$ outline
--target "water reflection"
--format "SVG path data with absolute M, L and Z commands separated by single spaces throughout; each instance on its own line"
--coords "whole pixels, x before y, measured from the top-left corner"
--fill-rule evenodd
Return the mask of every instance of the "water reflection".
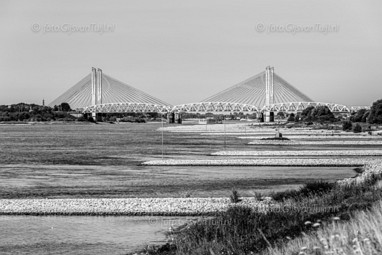
M 96 217 L 72 216 L 68 217 L 56 216 L 47 216 L 43 217 L 31 216 L 0 216 L 0 224 L 1 228 L 0 237 L 0 254 L 125 254 L 143 247 L 148 244 L 158 244 L 166 241 L 165 232 L 172 226 L 179 226 L 183 224 L 187 221 L 193 219 L 189 217 Z

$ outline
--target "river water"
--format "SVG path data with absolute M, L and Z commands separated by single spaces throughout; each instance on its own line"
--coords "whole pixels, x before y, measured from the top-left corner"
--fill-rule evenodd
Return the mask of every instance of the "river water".
M 144 248 L 146 245 L 159 244 L 167 241 L 171 237 L 164 234 L 169 230 L 170 226 L 179 226 L 192 218 L 184 217 L 100 217 L 72 216 L 68 217 L 54 216 L 46 216 L 42 217 L 34 216 L 0 216 L 0 254 L 112 254 L 124 254 Z
M 278 188 L 288 188 L 316 179 L 333 180 L 353 176 L 354 172 L 349 168 L 219 167 L 150 167 L 138 166 L 141 161 L 162 158 L 186 158 L 205 159 L 210 157 L 209 153 L 221 150 L 243 150 L 248 148 L 246 140 L 227 137 L 202 136 L 197 133 L 164 133 L 164 142 L 162 146 L 161 132 L 156 131 L 160 123 L 151 124 L 101 125 L 0 125 L 0 198 L 21 198 L 36 197 L 40 198 L 117 197 L 178 197 L 188 195 L 196 197 L 227 196 L 233 187 L 237 188 L 245 195 L 250 195 L 259 190 L 274 190 Z M 158 244 L 166 241 L 165 233 L 171 225 L 179 226 L 190 218 L 174 217 L 131 217 L 45 216 L 41 217 L 29 216 L 0 216 L 0 254 L 124 254 L 142 248 L 147 244 Z M 249 149 L 267 150 L 283 150 L 283 147 L 253 147 Z

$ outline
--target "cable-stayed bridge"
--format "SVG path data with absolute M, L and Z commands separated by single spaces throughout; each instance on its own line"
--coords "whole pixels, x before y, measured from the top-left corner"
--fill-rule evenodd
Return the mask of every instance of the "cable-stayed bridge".
M 249 113 L 290 112 L 300 112 L 310 106 L 315 106 L 326 105 L 332 112 L 341 113 L 349 113 L 365 107 L 361 106 L 355 107 L 332 103 L 316 102 L 293 86 L 286 81 L 274 72 L 274 68 L 267 66 L 266 70 L 241 82 L 203 100 L 199 102 L 177 105 L 174 106 L 150 95 L 125 83 L 117 80 L 103 73 L 101 69 L 97 68 L 92 68 L 92 72 L 48 105 L 52 106 L 61 104 L 63 102 L 69 103 L 72 108 L 85 113 L 113 113 L 134 112 L 183 113 L 215 113 L 224 114 L 236 112 Z
M 172 107 L 171 105 L 144 92 L 109 76 L 103 73 L 101 69 L 97 68 L 92 68 L 92 72 L 56 99 L 49 104 L 49 106 L 58 105 L 64 102 L 68 103 L 72 108 L 85 113 L 105 113 L 128 112 L 168 112 Z

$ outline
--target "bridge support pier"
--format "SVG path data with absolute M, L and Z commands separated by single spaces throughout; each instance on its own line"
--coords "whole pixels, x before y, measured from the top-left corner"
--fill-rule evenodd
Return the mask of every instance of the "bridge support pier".
M 182 124 L 182 118 L 181 113 L 176 113 L 175 116 L 175 123 L 180 124 Z
M 93 112 L 91 115 L 91 117 L 92 117 L 94 121 L 102 121 L 102 117 L 101 113 L 97 113 Z
M 171 124 L 175 123 L 175 114 L 174 112 L 171 112 L 167 113 L 167 121 L 170 125 Z
M 274 112 L 268 111 L 264 113 L 265 117 L 265 119 L 264 117 L 265 122 L 274 122 Z
M 167 115 L 168 123 L 171 124 L 182 124 L 182 118 L 181 113 L 177 112 L 169 112 Z

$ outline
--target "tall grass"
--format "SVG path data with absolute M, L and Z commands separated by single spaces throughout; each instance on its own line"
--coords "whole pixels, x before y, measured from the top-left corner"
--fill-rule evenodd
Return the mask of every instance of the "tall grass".
M 229 196 L 231 203 L 237 203 L 241 201 L 240 196 L 237 190 L 235 189 L 233 189 L 231 195 Z
M 340 222 L 336 220 L 333 221 L 317 231 L 294 240 L 290 241 L 278 248 L 270 248 L 261 254 L 268 255 L 282 255 L 286 254 L 315 255 L 327 254 L 340 255 L 344 254 L 351 255 L 356 255 L 360 254 L 367 255 L 382 254 L 382 202 L 378 202 L 371 210 L 361 211 L 354 215 L 349 222 Z
M 328 192 L 334 188 L 335 187 L 335 183 L 331 183 L 323 181 L 315 181 L 306 184 L 298 190 L 289 190 L 281 192 L 276 192 L 271 194 L 270 196 L 276 201 L 283 201 L 283 200 L 292 198 L 297 200 L 301 198 L 306 197 L 310 195 L 317 195 L 322 194 Z
M 309 184 L 303 187 L 296 196 L 283 197 L 280 202 L 273 206 L 267 211 L 263 211 L 241 206 L 233 206 L 228 211 L 218 214 L 215 218 L 202 221 L 189 226 L 178 233 L 174 241 L 175 248 L 166 254 L 209 254 L 255 254 L 267 251 L 270 255 L 274 251 L 280 254 L 304 254 L 305 250 L 301 251 L 302 245 L 300 240 L 302 236 L 314 236 L 315 230 L 326 222 L 330 222 L 334 216 L 347 221 L 355 211 L 370 209 L 375 202 L 380 201 L 382 197 L 381 189 L 376 185 L 382 178 L 382 168 L 380 164 L 370 166 L 358 177 L 344 180 L 335 184 L 319 183 Z M 283 251 L 283 244 L 296 237 L 297 243 L 291 248 L 293 253 Z M 320 248 L 319 243 L 312 243 L 310 249 L 314 249 L 314 245 Z M 368 224 L 368 228 L 373 229 L 376 222 Z M 314 254 L 326 254 L 324 253 L 310 253 Z M 350 233 L 349 238 L 353 237 Z

